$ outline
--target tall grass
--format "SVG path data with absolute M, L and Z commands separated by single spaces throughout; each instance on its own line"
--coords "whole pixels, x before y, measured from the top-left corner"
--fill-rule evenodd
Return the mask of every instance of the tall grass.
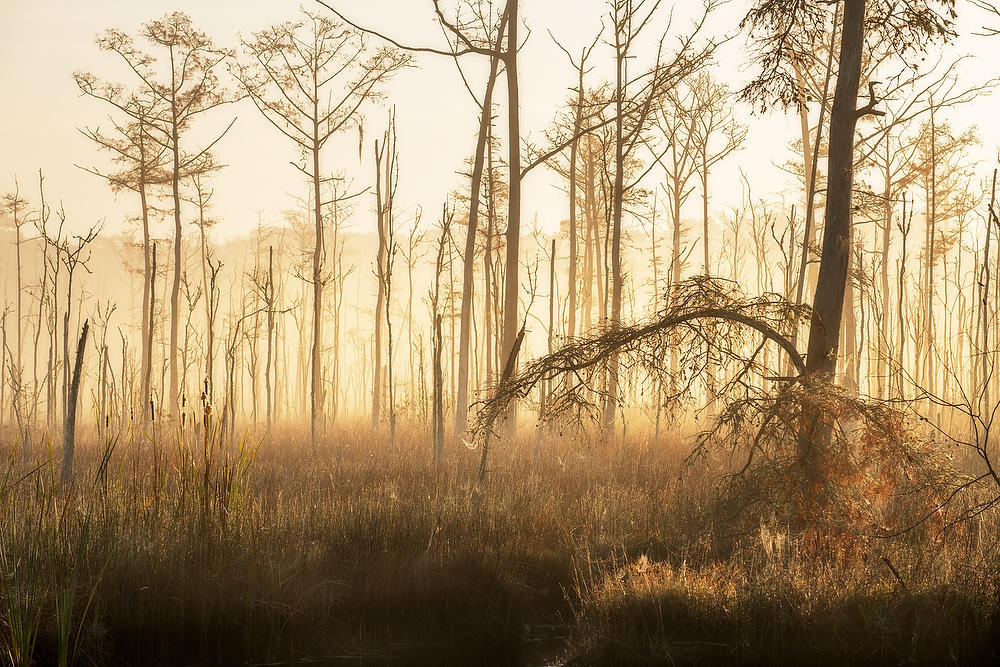
M 721 461 L 684 465 L 682 446 L 658 448 L 632 443 L 616 448 L 590 447 L 564 439 L 547 443 L 536 457 L 534 436 L 496 447 L 488 486 L 475 484 L 478 453 L 456 444 L 437 468 L 430 462 L 430 438 L 418 430 L 401 431 L 394 450 L 364 427 L 344 427 L 313 454 L 304 433 L 248 435 L 231 450 L 205 449 L 201 441 L 164 436 L 79 446 L 76 482 L 59 489 L 45 460 L 26 465 L 13 452 L 0 476 L 0 596 L 0 650 L 11 664 L 231 664 L 312 660 L 336 664 L 674 664 L 767 663 L 781 661 L 959 664 L 988 655 L 997 529 L 993 514 L 944 534 L 927 532 L 817 553 L 774 522 L 740 535 L 712 518 Z

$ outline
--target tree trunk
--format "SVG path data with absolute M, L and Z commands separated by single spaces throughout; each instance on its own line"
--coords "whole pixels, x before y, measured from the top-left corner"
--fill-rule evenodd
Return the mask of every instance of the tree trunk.
M 435 312 L 433 317 L 432 350 L 433 365 L 432 396 L 432 403 L 433 459 L 435 463 L 440 463 L 443 452 L 444 427 L 443 408 L 443 383 L 442 360 L 441 361 L 443 343 L 442 338 L 441 316 Z
M 497 279 L 494 271 L 493 260 L 493 240 L 495 232 L 494 224 L 493 189 L 492 149 L 488 153 L 487 187 L 488 191 L 487 229 L 483 260 L 484 268 L 484 295 L 483 306 L 484 340 L 483 346 L 485 362 L 485 371 L 486 383 L 493 382 L 495 351 L 494 333 L 496 330 L 496 324 L 493 312 L 495 307 L 494 299 L 497 293 L 496 284 Z
M 78 345 L 71 383 L 69 391 L 66 419 L 64 431 L 63 454 L 60 476 L 60 483 L 64 485 L 72 481 L 73 472 L 77 403 L 81 379 L 84 356 L 89 329 L 89 321 L 85 321 L 82 330 Z
M 272 373 L 272 368 L 274 337 L 274 284 L 273 261 L 273 246 L 269 246 L 268 255 L 269 259 L 268 266 L 267 297 L 267 357 L 265 367 L 266 416 L 268 432 L 271 428 L 273 418 Z
M 63 317 L 63 339 L 62 343 L 63 349 L 63 381 L 61 387 L 62 391 L 63 413 L 63 422 L 65 425 L 68 415 L 68 398 L 69 386 L 71 382 L 70 372 L 69 339 L 69 325 L 71 317 L 72 293 L 72 272 L 70 272 L 68 282 L 66 310 Z
M 315 241 L 312 260 L 313 305 L 313 322 L 310 383 L 310 439 L 312 450 L 316 451 L 317 441 L 317 422 L 321 406 L 322 389 L 321 384 L 322 307 L 323 291 L 322 269 L 324 252 L 324 231 L 322 221 L 320 183 L 321 185 L 319 151 L 320 153 L 319 128 L 318 121 L 314 120 L 312 153 Z M 317 101 L 314 105 L 313 119 L 318 118 Z
M 584 244 L 583 290 L 582 299 L 582 325 L 583 331 L 589 331 L 592 327 L 592 318 L 594 291 L 594 278 L 597 262 L 597 241 L 595 237 L 596 223 L 593 219 L 593 162 L 592 155 L 589 150 L 584 157 L 584 198 L 583 207 L 585 231 Z
M 173 246 L 174 272 L 170 300 L 170 333 L 168 353 L 170 380 L 170 394 L 166 401 L 170 416 L 179 414 L 179 377 L 177 365 L 177 355 L 179 331 L 179 301 L 182 266 L 182 231 L 180 201 L 180 153 L 178 143 L 178 100 L 172 100 L 171 109 L 171 141 L 173 157 L 172 182 L 172 194 L 174 210 L 174 242 Z
M 498 386 L 502 386 L 514 373 L 518 353 L 524 338 L 525 330 L 523 325 L 515 337 L 511 351 L 506 360 L 503 370 L 499 379 Z M 487 467 L 489 448 L 489 435 L 488 431 L 483 443 L 480 462 L 478 480 L 480 485 L 485 484 L 487 473 Z
M 704 261 L 703 270 L 706 277 L 711 276 L 710 265 L 709 240 L 709 171 L 710 167 L 707 154 L 707 136 L 701 145 L 701 175 L 703 196 L 702 200 Z M 716 368 L 712 358 L 711 345 L 706 340 L 705 351 L 705 375 L 706 405 L 711 404 L 715 399 L 716 376 Z M 790 283 L 786 280 L 786 292 Z
M 502 356 L 506 359 L 511 359 L 518 333 L 519 255 L 521 200 L 521 170 L 519 112 L 519 93 L 517 67 L 518 33 L 518 0 L 508 0 L 507 9 L 508 25 L 506 50 L 504 57 L 507 81 L 508 105 L 508 157 L 509 179 L 508 220 L 506 239 L 505 283 L 503 307 Z M 516 427 L 516 404 L 511 402 L 505 421 L 507 434 L 512 435 Z
M 570 148 L 569 179 L 569 228 L 568 305 L 567 339 L 572 340 L 576 335 L 577 305 L 577 258 L 578 254 L 577 205 L 577 165 L 581 119 L 584 102 L 584 67 L 586 56 L 586 50 L 581 55 L 578 77 L 577 103 L 574 115 L 573 138 Z
M 4 309 L 0 323 L 0 330 L 2 330 L 2 342 L 0 342 L 0 428 L 2 428 L 5 422 L 5 414 L 8 404 L 6 395 L 7 381 L 6 373 L 8 368 L 7 361 L 7 321 L 8 311 Z M 11 365 L 14 363 L 12 358 Z
M 143 267 L 142 328 L 142 337 L 140 374 L 142 379 L 141 394 L 143 404 L 149 400 L 150 388 L 149 382 L 151 365 L 151 359 L 148 355 L 146 341 L 150 339 L 152 326 L 150 300 L 154 297 L 151 288 L 152 281 L 151 270 L 151 251 L 150 228 L 145 176 L 146 170 L 145 155 L 144 129 L 140 124 L 139 133 L 139 147 L 140 157 L 138 190 L 140 198 L 143 238 Z M 146 414 L 144 406 L 141 413 Z
M 854 253 L 849 251 L 848 269 L 849 273 L 845 290 L 842 333 L 843 345 L 843 351 L 840 356 L 845 385 L 853 394 L 859 390 L 859 375 L 857 371 L 857 365 L 860 352 L 857 337 L 857 328 L 858 324 L 855 310 L 856 304 L 855 288 L 853 279 L 850 275 L 850 269 L 854 261 Z M 849 241 L 849 248 L 853 245 Z
M 382 351 L 382 333 L 383 311 L 385 300 L 385 259 L 386 251 L 385 210 L 382 195 L 382 154 L 379 150 L 379 144 L 376 140 L 375 145 L 376 193 L 376 204 L 378 243 L 376 262 L 377 294 L 374 322 L 374 346 L 372 370 L 373 383 L 372 388 L 371 421 L 371 430 L 377 429 L 380 418 L 381 407 Z M 388 147 L 383 146 L 383 152 Z
M 467 234 L 463 259 L 463 289 L 460 319 L 459 348 L 455 425 L 454 434 L 461 434 L 466 430 L 468 417 L 469 393 L 469 374 L 471 351 L 471 325 L 474 296 L 475 241 L 478 230 L 479 204 L 486 151 L 490 149 L 487 144 L 492 115 L 492 101 L 499 62 L 499 58 L 495 56 L 490 59 L 490 69 L 482 105 L 482 110 L 470 186 L 470 205 Z M 496 44 L 497 52 L 501 47 L 505 25 L 506 13 L 501 21 Z M 488 284 L 484 289 L 489 290 Z
M 833 382 L 836 370 L 839 337 L 849 268 L 852 191 L 854 171 L 854 138 L 858 117 L 857 102 L 864 45 L 864 28 L 866 0 L 844 0 L 843 28 L 839 58 L 838 76 L 831 113 L 827 202 L 821 259 L 810 324 L 806 364 L 807 374 L 822 382 Z M 817 452 L 829 437 L 832 426 L 828 415 L 812 414 L 807 417 L 800 443 L 800 460 L 810 476 L 817 473 Z
M 887 398 L 889 393 L 888 382 L 889 375 L 888 348 L 888 338 L 890 334 L 889 295 L 889 255 L 891 240 L 891 230 L 893 210 L 891 180 L 891 154 L 889 148 L 889 133 L 886 132 L 886 145 L 883 199 L 883 221 L 881 245 L 881 265 L 880 270 L 881 302 L 879 330 L 877 334 L 877 398 Z
M 619 326 L 621 322 L 622 275 L 621 266 L 621 235 L 624 179 L 624 163 L 623 110 L 625 53 L 620 40 L 621 33 L 619 28 L 616 32 L 615 144 L 615 171 L 614 175 L 611 250 L 611 312 L 610 319 L 612 328 Z M 604 413 L 604 423 L 609 441 L 613 439 L 616 414 L 619 367 L 619 355 L 615 353 L 609 357 L 607 394 Z
M 897 267 L 897 295 L 896 299 L 897 309 L 897 356 L 895 375 L 897 384 L 896 389 L 900 398 L 905 398 L 903 365 L 906 357 L 906 322 L 904 306 L 906 299 L 905 281 L 907 257 L 907 243 L 910 223 L 907 219 L 907 211 L 905 191 L 904 192 L 901 211 L 901 225 L 900 258 Z
M 389 442 L 390 448 L 395 448 L 396 419 L 395 404 L 395 392 L 393 372 L 394 368 L 392 321 L 389 304 L 391 300 L 392 260 L 391 254 L 395 251 L 392 247 L 392 234 L 390 230 L 390 246 L 387 250 L 385 278 L 385 294 L 386 298 L 385 311 L 385 317 L 387 340 L 387 389 L 389 405 Z
M 149 327 L 144 345 L 144 354 L 149 361 L 145 369 L 142 384 L 146 392 L 142 397 L 141 411 L 143 428 L 147 426 L 148 422 L 152 415 L 152 410 L 148 409 L 152 402 L 152 397 L 150 392 L 152 368 L 152 353 L 155 323 L 154 319 L 155 311 L 156 248 L 157 243 L 153 242 L 151 252 L 151 261 L 149 279 Z
M 934 275 L 936 259 L 935 240 L 937 229 L 937 217 L 936 213 L 937 201 L 937 172 L 935 108 L 932 99 L 929 103 L 930 117 L 930 171 L 929 186 L 927 190 L 927 205 L 926 273 L 925 298 L 924 353 L 923 389 L 935 393 L 937 389 L 935 375 L 935 362 L 934 358 L 935 342 L 934 294 L 937 288 Z

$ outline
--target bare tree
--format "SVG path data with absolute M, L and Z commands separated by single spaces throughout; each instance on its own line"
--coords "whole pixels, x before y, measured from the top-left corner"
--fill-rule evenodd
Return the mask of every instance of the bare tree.
M 178 366 L 181 277 L 183 273 L 183 236 L 181 202 L 181 183 L 196 173 L 204 173 L 217 168 L 209 151 L 226 133 L 234 120 L 202 148 L 182 149 L 181 142 L 199 116 L 231 100 L 218 78 L 218 72 L 229 55 L 228 51 L 217 48 L 208 36 L 195 28 L 189 16 L 178 11 L 142 25 L 140 37 L 162 55 L 159 59 L 139 49 L 132 37 L 118 30 L 108 30 L 97 39 L 99 49 L 119 55 L 138 80 L 139 91 L 133 99 L 142 100 L 149 112 L 148 121 L 156 127 L 156 132 L 146 132 L 140 126 L 138 136 L 147 138 L 170 155 L 168 168 L 173 208 L 173 277 L 170 295 L 170 331 L 167 351 L 170 379 L 167 407 L 170 415 L 179 415 L 180 396 Z M 85 90 L 93 77 L 79 75 L 78 81 Z M 162 69 L 168 72 L 161 80 Z
M 110 105 L 124 117 L 124 123 L 111 119 L 113 134 L 102 132 L 100 128 L 86 128 L 80 131 L 93 141 L 101 151 L 108 154 L 117 171 L 106 172 L 94 167 L 84 169 L 106 180 L 114 193 L 124 190 L 136 193 L 139 197 L 143 260 L 143 292 L 141 308 L 141 332 L 143 342 L 150 336 L 151 323 L 148 318 L 150 297 L 151 245 L 150 219 L 152 206 L 149 200 L 158 186 L 163 186 L 171 181 L 167 170 L 168 150 L 168 138 L 155 121 L 164 113 L 159 98 L 147 90 L 122 98 L 126 93 L 120 85 L 100 81 L 92 73 L 76 72 L 74 78 L 82 93 Z M 152 362 L 142 353 L 140 377 L 147 377 L 145 370 Z M 144 385 L 140 390 L 144 401 L 148 399 L 150 388 Z M 146 348 L 144 343 L 141 347 L 144 353 Z
M 414 335 L 415 331 L 413 303 L 416 292 L 414 276 L 416 268 L 428 249 L 423 248 L 427 230 L 421 229 L 422 211 L 418 208 L 415 216 L 403 250 L 407 273 L 407 283 L 408 284 L 406 310 L 408 362 L 409 370 L 409 382 L 408 401 L 412 407 L 417 403 L 418 375 L 414 357 Z M 424 369 L 420 368 L 420 375 L 422 379 Z
M 81 335 L 79 339 L 68 397 L 67 417 L 64 430 L 62 462 L 60 472 L 60 484 L 65 485 L 72 482 L 75 444 L 75 433 L 77 405 L 84 358 L 89 329 L 89 320 L 84 322 Z
M 245 62 L 240 65 L 238 75 L 249 96 L 263 116 L 300 151 L 304 162 L 294 165 L 312 183 L 313 213 L 315 236 L 312 258 L 313 318 L 310 382 L 310 439 L 315 448 L 321 396 L 323 287 L 327 279 L 324 269 L 325 255 L 321 186 L 328 181 L 321 170 L 321 153 L 330 138 L 349 127 L 361 127 L 359 109 L 364 102 L 378 98 L 383 84 L 395 73 L 409 64 L 409 56 L 393 48 L 371 49 L 364 33 L 329 18 L 303 10 L 301 19 L 276 25 L 254 34 L 253 40 L 244 42 Z
M 148 337 L 143 341 L 144 349 L 144 355 L 150 362 L 145 367 L 142 378 L 142 385 L 146 392 L 141 397 L 142 401 L 140 405 L 143 427 L 147 424 L 153 413 L 153 398 L 150 392 L 152 368 L 152 356 L 155 326 L 156 278 L 156 242 L 152 242 L 151 251 L 151 260 L 149 278 L 149 295 L 148 314 L 149 328 Z M 209 327 L 208 334 L 209 340 L 211 340 L 212 331 Z
M 621 247 L 622 241 L 623 206 L 627 192 L 636 187 L 648 171 L 644 171 L 626 184 L 627 162 L 632 160 L 638 147 L 646 145 L 647 133 L 655 110 L 674 87 L 703 66 L 714 52 L 715 44 L 711 39 L 700 46 L 697 41 L 708 16 L 715 6 L 714 0 L 708 0 L 687 34 L 681 37 L 672 54 L 666 52 L 666 43 L 671 34 L 670 21 L 660 37 L 654 63 L 637 75 L 630 74 L 629 65 L 640 37 L 658 14 L 660 0 L 611 0 L 610 10 L 616 71 L 613 95 L 614 115 L 614 163 L 610 239 L 611 255 L 610 324 L 612 328 L 621 326 L 622 289 L 624 282 Z M 616 352 L 608 359 L 608 382 L 604 412 L 604 421 L 609 437 L 613 434 L 618 396 L 619 371 Z
M 211 255 L 208 242 L 208 231 L 216 223 L 215 219 L 207 215 L 209 206 L 215 191 L 207 188 L 201 173 L 192 174 L 191 182 L 195 193 L 194 201 L 198 210 L 198 216 L 194 223 L 198 228 L 201 270 L 202 276 L 202 289 L 205 295 L 206 352 L 204 374 L 206 400 L 211 403 L 214 393 L 214 321 L 218 306 L 214 281 L 215 273 L 210 269 Z
M 23 371 L 22 355 L 23 351 L 23 317 L 22 294 L 23 290 L 22 273 L 22 245 L 24 241 L 22 229 L 29 221 L 28 201 L 20 196 L 20 189 L 16 178 L 14 192 L 5 194 L 0 201 L 0 210 L 10 215 L 15 234 L 16 274 L 16 353 L 12 358 L 12 362 L 16 362 L 16 367 L 19 374 Z
M 102 224 L 95 225 L 82 235 L 69 235 L 66 229 L 67 216 L 61 204 L 56 213 L 58 224 L 54 232 L 47 227 L 48 215 L 44 200 L 44 194 L 41 195 L 43 211 L 36 222 L 36 227 L 45 246 L 52 249 L 54 256 L 52 262 L 65 268 L 67 277 L 66 281 L 65 310 L 62 314 L 63 343 L 62 358 L 63 379 L 61 384 L 63 412 L 63 423 L 66 424 L 69 417 L 69 393 L 72 380 L 70 373 L 69 338 L 69 328 L 71 315 L 74 304 L 74 280 L 78 267 L 89 272 L 88 263 L 90 256 L 88 246 L 96 239 L 102 228 Z M 50 358 L 54 359 L 54 343 L 58 339 L 55 322 L 59 314 L 58 303 L 58 281 L 54 279 L 52 285 L 52 299 L 53 345 L 50 349 Z M 40 192 L 43 193 L 42 186 L 43 179 L 40 172 Z M 50 402 L 54 402 L 55 395 L 53 391 L 50 395 Z M 54 363 L 50 369 L 50 379 L 55 369 Z
M 429 292 L 430 312 L 433 327 L 432 334 L 432 453 L 435 463 L 440 462 L 443 452 L 444 443 L 443 378 L 441 358 L 443 345 L 440 308 L 441 288 L 441 277 L 444 266 L 444 253 L 450 242 L 454 210 L 449 210 L 447 202 L 442 207 L 442 214 L 440 223 L 441 229 L 435 257 L 433 289 Z
M 500 18 L 495 38 L 491 37 L 492 51 L 489 57 L 490 66 L 482 101 L 478 102 L 481 109 L 479 127 L 471 177 L 467 231 L 463 261 L 463 274 L 456 407 L 454 433 L 459 434 L 466 430 L 468 419 L 469 391 L 469 376 L 471 353 L 472 312 L 474 304 L 475 241 L 479 226 L 480 198 L 493 110 L 493 97 L 500 61 L 499 54 L 509 16 L 505 11 Z
M 6 420 L 6 410 L 4 406 L 8 405 L 7 400 L 7 390 L 8 382 L 7 377 L 8 369 L 10 369 L 12 377 L 11 384 L 14 385 L 16 381 L 17 371 L 14 365 L 13 355 L 10 362 L 7 360 L 9 348 L 8 341 L 8 330 L 7 323 L 11 308 L 9 304 L 5 300 L 2 312 L 0 314 L 0 349 L 0 428 L 2 428 Z M 12 402 L 11 407 L 13 412 L 15 407 Z
M 394 202 L 399 176 L 398 157 L 394 116 L 390 115 L 389 122 L 381 143 L 377 139 L 374 146 L 376 175 L 376 204 L 378 245 L 376 263 L 377 293 L 374 326 L 373 390 L 372 399 L 372 430 L 376 429 L 381 418 L 382 346 L 383 319 L 388 333 L 387 349 L 388 353 L 388 391 L 390 407 L 390 444 L 394 444 L 395 429 L 394 392 L 392 377 L 392 330 L 390 314 L 391 285 L 393 259 L 398 249 L 395 243 Z
M 275 306 L 276 302 L 275 293 L 274 266 L 274 250 L 273 245 L 268 245 L 268 263 L 267 278 L 264 288 L 264 299 L 267 315 L 267 356 L 265 364 L 266 419 L 267 429 L 271 431 L 273 420 L 274 404 L 272 386 L 273 363 L 275 351 Z
M 568 163 L 564 170 L 561 165 L 550 163 L 553 168 L 567 179 L 568 185 L 567 191 L 569 208 L 568 227 L 568 248 L 567 323 L 566 337 L 572 338 L 578 334 L 577 317 L 579 306 L 578 274 L 579 270 L 579 236 L 578 211 L 580 207 L 579 186 L 582 179 L 579 167 L 582 141 L 587 137 L 586 131 L 590 126 L 602 124 L 598 119 L 605 106 L 603 99 L 593 107 L 587 104 L 587 94 L 584 78 L 591 69 L 586 66 L 602 34 L 603 29 L 588 46 L 582 48 L 578 59 L 553 36 L 554 42 L 566 56 L 576 73 L 576 87 L 570 91 L 575 93 L 569 104 L 568 119 L 563 121 L 569 133 L 568 140 L 557 135 L 562 128 L 555 129 L 556 136 L 549 136 L 550 143 L 557 145 L 569 143 Z M 586 216 L 587 198 L 585 194 L 584 199 L 584 211 Z M 588 184 L 584 183 L 585 191 Z
M 722 84 L 715 81 L 709 73 L 701 73 L 693 82 L 695 120 L 693 129 L 696 158 L 695 170 L 702 188 L 703 258 L 703 271 L 705 275 L 710 275 L 709 230 L 709 173 L 713 167 L 743 146 L 747 136 L 747 128 L 736 120 L 736 111 L 729 97 L 729 90 Z
M 393 45 L 415 53 L 431 53 L 456 58 L 463 55 L 474 54 L 488 57 L 504 65 L 507 95 L 508 193 L 508 215 L 506 235 L 506 255 L 502 309 L 501 348 L 503 357 L 507 358 L 517 333 L 519 292 L 519 248 L 521 229 L 521 179 L 527 169 L 522 170 L 518 72 L 519 33 L 518 0 L 507 0 L 499 17 L 500 24 L 495 31 L 496 38 L 479 39 L 470 31 L 471 24 L 482 29 L 484 18 L 489 15 L 478 11 L 478 18 L 468 24 L 460 12 L 453 20 L 446 17 L 439 0 L 432 0 L 436 16 L 449 42 L 449 49 L 407 45 L 376 31 L 361 27 L 350 21 L 323 0 L 318 1 L 351 26 L 377 36 Z M 488 98 L 482 107 L 481 128 L 491 112 L 491 105 Z M 507 422 L 511 430 L 516 424 L 515 405 L 510 404 Z M 481 130 L 477 145 L 483 145 L 483 134 Z M 469 274 L 473 267 L 467 266 L 462 273 Z M 494 35 L 494 29 L 486 28 L 487 35 Z M 456 425 L 468 416 L 456 417 Z M 471 295 L 467 312 L 471 317 Z M 491 78 L 496 76 L 491 64 Z M 477 202 L 474 195 L 470 201 Z M 467 405 L 467 391 L 464 399 Z
M 102 305 L 98 303 L 95 317 L 101 332 L 100 340 L 96 342 L 98 357 L 98 389 L 96 414 L 97 418 L 97 434 L 103 439 L 107 440 L 111 420 L 109 404 L 114 397 L 113 387 L 109 390 L 108 384 L 111 371 L 107 338 L 111 319 L 118 306 L 109 299 Z

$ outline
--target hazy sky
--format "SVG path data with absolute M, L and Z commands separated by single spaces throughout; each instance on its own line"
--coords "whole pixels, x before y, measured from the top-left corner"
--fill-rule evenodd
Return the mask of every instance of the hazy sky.
M 107 105 L 80 96 L 71 75 L 75 70 L 88 70 L 104 78 L 132 83 L 114 56 L 97 51 L 93 37 L 105 28 L 114 27 L 134 33 L 141 23 L 177 9 L 191 14 L 195 24 L 222 45 L 236 45 L 238 36 L 294 16 L 300 6 L 323 11 L 318 5 L 291 0 L 262 2 L 227 0 L 39 0 L 32 2 L 0 0 L 0 86 L 5 98 L 0 111 L 0 192 L 12 188 L 14 175 L 35 199 L 38 167 L 46 172 L 47 197 L 63 199 L 71 223 L 77 229 L 105 217 L 108 231 L 118 231 L 135 209 L 134 195 L 123 194 L 116 201 L 104 182 L 73 165 L 103 165 L 103 158 L 77 128 L 106 125 Z M 398 74 L 388 92 L 397 112 L 401 173 L 398 201 L 404 213 L 422 205 L 428 216 L 437 214 L 444 196 L 461 182 L 454 173 L 473 149 L 477 109 L 461 83 L 451 59 L 420 55 L 417 67 Z M 215 151 L 228 168 L 213 178 L 219 234 L 230 236 L 250 229 L 260 216 L 265 223 L 278 221 L 281 209 L 293 206 L 292 196 L 305 192 L 300 174 L 288 163 L 297 156 L 286 140 L 262 120 L 251 104 L 245 102 L 208 113 L 199 121 L 199 135 L 223 128 L 234 115 L 238 122 Z M 522 18 L 532 31 L 520 61 L 523 134 L 538 141 L 574 83 L 573 74 L 563 54 L 552 44 L 548 30 L 574 51 L 593 39 L 606 5 L 602 0 L 524 0 Z M 747 146 L 717 172 L 713 211 L 739 200 L 739 167 L 749 174 L 755 197 L 777 192 L 786 184 L 783 174 L 772 165 L 788 158 L 786 143 L 793 138 L 798 124 L 780 113 L 753 118 Z M 344 14 L 409 42 L 442 45 L 429 0 L 331 0 Z M 356 133 L 331 146 L 326 153 L 326 170 L 346 169 L 360 188 L 370 185 L 370 141 L 381 133 L 386 111 L 369 107 L 364 159 L 359 165 Z M 524 215 L 529 222 L 537 211 L 542 227 L 552 229 L 565 215 L 565 206 L 551 173 L 539 168 L 524 182 Z M 963 69 L 969 83 L 994 75 L 1000 40 L 964 36 L 947 49 L 951 55 L 970 53 L 975 60 Z M 1000 106 L 1000 97 L 984 98 L 956 116 L 959 125 L 979 122 L 986 160 L 1000 144 L 1000 130 L 993 121 Z M 737 86 L 749 76 L 744 41 L 740 35 L 719 51 L 717 74 Z M 734 33 L 747 4 L 733 1 L 713 20 L 712 34 Z M 359 204 L 353 224 L 360 232 L 374 229 L 370 197 Z M 984 19 L 965 2 L 959 31 L 967 33 Z M 475 82 L 481 80 L 485 65 L 473 55 L 466 62 Z M 593 58 L 605 71 L 610 62 L 610 48 L 604 47 Z M 688 23 L 680 14 L 675 21 L 679 30 Z

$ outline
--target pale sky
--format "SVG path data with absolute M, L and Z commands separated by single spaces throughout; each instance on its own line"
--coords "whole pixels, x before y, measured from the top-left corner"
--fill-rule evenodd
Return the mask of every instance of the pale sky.
M 83 69 L 109 79 L 130 82 L 115 56 L 99 52 L 93 38 L 108 26 L 135 33 L 141 23 L 175 10 L 184 11 L 220 45 L 235 46 L 239 36 L 295 16 L 300 5 L 323 12 L 320 6 L 296 0 L 249 1 L 225 0 L 86 0 L 0 0 L 0 87 L 5 99 L 0 111 L 0 191 L 11 190 L 15 174 L 31 198 L 36 198 L 38 168 L 45 170 L 47 197 L 64 200 L 72 229 L 84 228 L 104 217 L 109 233 L 122 230 L 124 217 L 135 214 L 134 195 L 122 194 L 117 202 L 104 182 L 73 165 L 104 165 L 95 147 L 76 128 L 106 124 L 107 105 L 79 95 L 71 73 Z M 473 149 L 477 112 L 450 59 L 421 54 L 415 68 L 399 73 L 387 92 L 397 112 L 401 173 L 398 203 L 404 213 L 422 205 L 426 217 L 436 215 L 446 194 L 461 183 L 455 172 Z M 249 231 L 260 215 L 265 223 L 278 221 L 281 209 L 293 207 L 292 195 L 304 192 L 301 176 L 289 163 L 297 154 L 247 101 L 206 114 L 199 123 L 199 134 L 223 128 L 235 114 L 238 122 L 216 149 L 217 158 L 230 166 L 213 178 L 218 234 L 229 237 Z M 606 7 L 603 0 L 523 0 L 521 12 L 532 32 L 520 60 L 522 133 L 538 142 L 574 83 L 573 72 L 548 35 L 549 29 L 573 51 L 591 41 Z M 785 145 L 797 133 L 797 121 L 779 113 L 745 119 L 751 124 L 747 147 L 718 169 L 714 179 L 718 185 L 712 207 L 717 213 L 740 199 L 739 168 L 748 173 L 756 198 L 784 189 L 785 177 L 774 165 L 790 157 Z M 331 0 L 334 5 L 351 18 L 410 43 L 443 45 L 429 0 Z M 965 2 L 960 4 L 962 38 L 947 48 L 948 57 L 969 53 L 974 59 L 962 71 L 970 84 L 995 74 L 1000 38 L 986 39 L 967 35 L 985 18 Z M 358 165 L 356 133 L 326 150 L 326 170 L 345 169 L 360 188 L 370 185 L 370 141 L 381 133 L 386 112 L 369 107 L 364 161 Z M 542 227 L 551 230 L 565 215 L 565 202 L 550 171 L 539 168 L 524 182 L 524 215 L 528 225 L 537 211 Z M 986 97 L 954 115 L 955 125 L 979 124 L 987 163 L 1000 145 L 1000 130 L 994 121 L 1000 106 L 999 97 Z M 744 38 L 739 35 L 718 52 L 716 74 L 737 88 L 749 75 Z M 734 33 L 747 4 L 733 1 L 712 22 L 712 34 Z M 371 201 L 359 204 L 353 225 L 359 232 L 374 229 Z M 594 84 L 605 75 L 611 56 L 609 47 L 598 48 L 593 61 L 604 69 L 593 74 Z M 474 55 L 465 61 L 476 85 L 486 65 Z M 677 29 L 688 24 L 678 9 Z

